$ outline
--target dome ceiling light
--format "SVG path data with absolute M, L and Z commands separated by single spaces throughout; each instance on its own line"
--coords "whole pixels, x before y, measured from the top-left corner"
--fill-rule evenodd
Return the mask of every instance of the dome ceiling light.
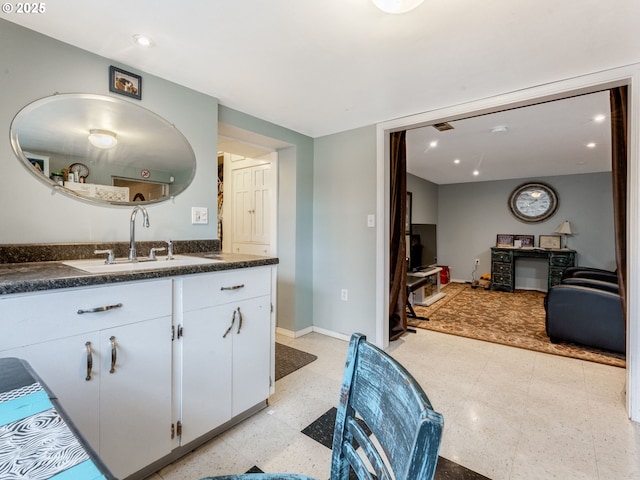
M 107 130 L 95 129 L 91 129 L 88 138 L 89 142 L 93 145 L 98 148 L 105 149 L 113 148 L 117 143 L 116 133 Z
M 418 7 L 424 0 L 372 0 L 375 6 L 381 10 L 386 13 L 394 14 L 398 14 L 405 13 L 414 9 Z

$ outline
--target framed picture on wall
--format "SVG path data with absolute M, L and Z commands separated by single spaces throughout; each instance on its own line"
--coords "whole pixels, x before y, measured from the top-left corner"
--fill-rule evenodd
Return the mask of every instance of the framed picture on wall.
M 498 234 L 497 237 L 496 246 L 499 247 L 513 247 L 514 245 L 514 235 L 508 234 Z
M 539 247 L 543 248 L 552 249 L 561 249 L 561 236 L 557 235 L 539 235 Z
M 412 234 L 411 233 L 412 210 L 412 192 L 407 192 L 406 203 L 405 229 L 405 233 L 408 235 Z
M 141 76 L 126 71 L 110 65 L 109 74 L 109 90 L 112 92 L 131 97 L 136 99 L 141 100 L 141 86 L 142 80 Z

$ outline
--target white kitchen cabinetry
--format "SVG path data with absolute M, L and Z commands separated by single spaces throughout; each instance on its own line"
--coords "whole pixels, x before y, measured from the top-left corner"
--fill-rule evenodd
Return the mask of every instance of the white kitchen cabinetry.
M 121 479 L 171 452 L 171 279 L 25 295 L 14 295 L 0 298 L 2 331 L 10 332 L 0 340 L 0 356 L 17 356 L 26 359 L 57 396 L 75 424 L 112 472 Z
M 271 378 L 272 336 L 271 307 L 271 268 L 254 268 L 186 277 L 182 279 L 182 323 L 179 328 L 182 354 L 181 365 L 181 419 L 182 429 L 181 444 L 185 445 L 266 400 L 269 395 Z
M 272 164 L 268 163 L 249 167 L 234 169 L 232 174 L 233 182 L 233 253 L 244 253 L 265 255 L 265 251 L 269 251 L 271 239 L 272 217 Z

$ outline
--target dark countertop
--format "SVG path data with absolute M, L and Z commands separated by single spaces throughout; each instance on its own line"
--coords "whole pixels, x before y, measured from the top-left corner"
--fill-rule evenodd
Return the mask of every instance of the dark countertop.
M 214 252 L 210 253 L 193 253 L 189 256 L 205 256 L 223 260 L 217 263 L 170 267 L 166 268 L 153 268 L 153 263 L 149 262 L 149 269 L 128 272 L 106 273 L 89 273 L 64 264 L 59 261 L 52 261 L 21 263 L 8 263 L 0 264 L 0 295 L 89 286 L 169 277 L 270 265 L 275 265 L 279 263 L 278 258 L 228 253 Z

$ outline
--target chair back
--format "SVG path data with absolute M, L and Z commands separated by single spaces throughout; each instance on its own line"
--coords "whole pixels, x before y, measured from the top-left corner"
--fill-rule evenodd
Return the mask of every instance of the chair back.
M 386 353 L 366 341 L 366 337 L 355 333 L 351 338 L 340 395 L 333 440 L 331 480 L 348 480 L 350 466 L 360 480 L 418 480 L 431 480 L 434 476 L 443 429 L 443 416 L 434 411 L 428 398 L 420 386 L 406 369 Z M 373 468 L 374 478 L 370 473 L 367 464 Z M 368 436 L 367 427 L 372 435 Z

